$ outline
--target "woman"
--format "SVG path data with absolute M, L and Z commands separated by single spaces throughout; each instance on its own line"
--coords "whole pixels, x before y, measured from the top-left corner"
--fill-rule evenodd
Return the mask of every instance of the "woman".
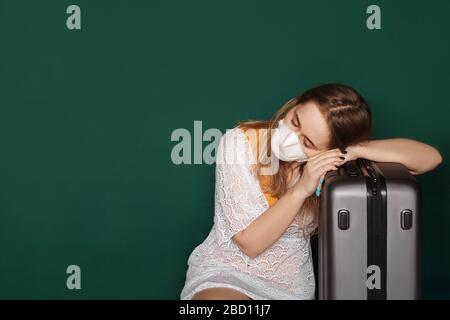
M 327 84 L 310 89 L 289 101 L 277 111 L 271 121 L 251 121 L 242 123 L 227 132 L 220 140 L 216 155 L 216 172 L 214 225 L 205 241 L 196 247 L 189 258 L 185 285 L 181 293 L 180 299 L 314 299 L 315 285 L 309 237 L 318 226 L 318 198 L 314 193 L 328 171 L 335 170 L 346 161 L 362 158 L 380 162 L 395 162 L 404 164 L 412 174 L 420 174 L 432 170 L 442 162 L 441 154 L 430 145 L 404 138 L 369 140 L 371 129 L 371 112 L 365 100 L 351 87 L 339 84 Z

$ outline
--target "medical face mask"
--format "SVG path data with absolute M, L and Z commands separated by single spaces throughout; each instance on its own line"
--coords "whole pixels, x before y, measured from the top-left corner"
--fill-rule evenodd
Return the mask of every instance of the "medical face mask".
M 278 159 L 289 162 L 292 161 L 303 162 L 307 161 L 307 157 L 303 149 L 302 145 L 296 132 L 292 130 L 289 126 L 284 123 L 283 119 L 281 119 L 278 124 L 278 128 L 274 129 L 271 139 L 271 148 L 272 152 Z

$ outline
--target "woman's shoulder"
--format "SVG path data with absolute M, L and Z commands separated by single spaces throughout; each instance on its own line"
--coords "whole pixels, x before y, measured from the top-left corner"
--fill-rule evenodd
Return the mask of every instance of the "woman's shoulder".
M 240 162 L 248 159 L 248 155 L 251 149 L 249 145 L 247 137 L 244 130 L 240 126 L 236 126 L 230 129 L 227 129 L 221 138 L 218 145 L 217 154 L 218 158 L 215 160 L 220 164 L 224 163 L 229 164 L 229 161 L 239 161 L 239 164 L 244 164 Z
M 246 138 L 245 139 L 251 147 L 251 148 L 253 155 L 257 155 L 258 154 L 259 134 L 259 129 L 257 128 L 253 128 L 247 127 L 244 125 L 239 125 L 234 128 L 233 129 L 238 133 L 234 133 Z
M 226 129 L 224 135 L 223 133 L 223 137 L 237 136 L 241 136 L 245 135 L 245 128 L 242 127 L 238 125 L 234 127 L 229 129 Z
M 242 143 L 246 140 L 246 135 L 244 130 L 238 126 L 236 126 L 230 129 L 226 129 L 225 133 L 222 136 L 219 142 L 219 144 L 223 149 L 223 147 L 227 147 L 227 151 L 229 147 L 233 146 L 234 151 L 235 151 L 237 147 L 238 149 L 240 146 L 241 150 L 238 151 L 244 151 L 241 149 L 246 145 Z
M 264 129 L 245 126 L 245 124 L 239 124 L 234 127 L 226 130 L 219 143 L 220 153 L 237 154 L 238 159 L 245 157 L 251 164 L 255 164 L 259 160 L 259 156 L 265 149 L 260 148 L 266 148 L 267 137 L 264 133 Z

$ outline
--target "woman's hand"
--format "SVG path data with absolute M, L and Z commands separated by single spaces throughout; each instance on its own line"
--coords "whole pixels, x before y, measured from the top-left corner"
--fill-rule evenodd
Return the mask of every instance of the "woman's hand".
M 362 143 L 358 143 L 360 144 L 356 144 L 348 146 L 344 149 L 347 151 L 346 158 L 345 162 L 355 160 L 362 157 L 361 155 L 364 153 L 364 148 L 366 148 L 366 144 Z
M 393 139 L 371 140 L 356 145 L 348 146 L 346 149 L 349 155 L 349 159 L 353 160 L 356 158 L 363 158 L 377 162 L 393 162 L 400 163 L 407 167 L 412 174 L 422 174 L 432 170 L 438 166 L 443 160 L 442 156 L 436 148 L 422 142 L 406 138 L 391 138 Z
M 308 197 L 314 193 L 318 185 L 320 178 L 323 178 L 328 171 L 337 169 L 337 167 L 347 161 L 347 155 L 343 153 L 338 149 L 333 149 L 318 154 L 310 158 L 309 158 L 303 169 L 300 180 L 293 186 L 293 193 L 299 196 L 304 197 Z

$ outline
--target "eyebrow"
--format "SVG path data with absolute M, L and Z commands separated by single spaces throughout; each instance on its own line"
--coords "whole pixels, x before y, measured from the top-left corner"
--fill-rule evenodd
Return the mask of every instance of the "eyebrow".
M 317 146 L 310 140 L 308 136 L 304 135 L 307 140 L 317 149 Z M 298 124 L 299 122 L 299 124 L 301 128 L 300 118 L 299 120 L 298 112 L 295 112 L 295 113 L 297 120 Z

